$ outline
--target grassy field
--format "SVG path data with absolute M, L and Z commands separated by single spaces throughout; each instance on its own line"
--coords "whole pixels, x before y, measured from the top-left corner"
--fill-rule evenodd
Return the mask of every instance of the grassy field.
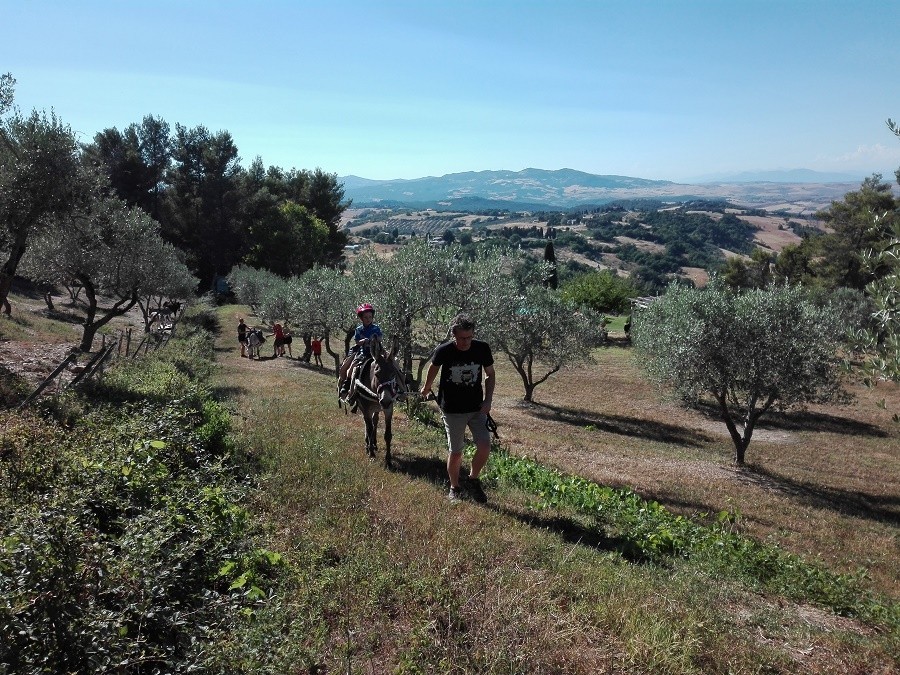
M 365 459 L 362 420 L 336 408 L 333 373 L 287 358 L 240 359 L 233 328 L 239 315 L 255 320 L 246 307 L 218 307 L 220 324 L 210 393 L 231 412 L 232 446 L 251 487 L 239 500 L 255 522 L 247 550 L 277 553 L 280 573 L 227 589 L 243 598 L 236 628 L 217 635 L 205 651 L 224 673 L 827 673 L 900 673 L 900 572 L 897 565 L 900 516 L 900 432 L 875 402 L 882 397 L 897 399 L 897 389 L 857 390 L 858 400 L 850 407 L 816 408 L 762 425 L 749 449 L 747 469 L 732 467 L 730 439 L 715 419 L 668 402 L 643 379 L 620 340 L 597 352 L 594 366 L 556 374 L 535 391 L 535 403 L 523 404 L 521 385 L 511 368 L 499 359 L 495 410 L 501 441 L 484 477 L 490 503 L 452 505 L 446 500 L 445 441 L 432 403 L 410 416 L 402 407 L 394 416 L 395 471 Z M 15 320 L 0 318 L 5 354 L 63 340 L 67 331 L 14 297 Z M 24 326 L 28 344 L 15 344 Z
M 296 575 L 259 623 L 259 650 L 273 649 L 306 668 L 351 672 L 445 672 L 844 673 L 897 672 L 898 628 L 894 620 L 839 615 L 830 604 L 806 599 L 802 588 L 773 592 L 761 577 L 734 575 L 692 556 L 675 555 L 653 562 L 629 554 L 629 548 L 597 527 L 595 517 L 564 506 L 540 508 L 540 497 L 495 476 L 488 480 L 489 505 L 447 504 L 443 436 L 436 424 L 395 415 L 395 472 L 364 459 L 362 421 L 337 409 L 331 374 L 290 359 L 242 360 L 229 329 L 219 341 L 222 367 L 216 384 L 235 406 L 239 438 L 260 460 L 267 476 L 255 505 L 269 529 L 267 545 L 289 559 Z M 859 401 L 850 408 L 820 408 L 785 418 L 759 431 L 748 453 L 749 468 L 739 471 L 730 466 L 730 440 L 715 420 L 665 401 L 640 376 L 624 347 L 599 350 L 594 367 L 558 374 L 536 391 L 537 404 L 522 404 L 520 386 L 511 369 L 499 362 L 495 411 L 505 452 L 608 486 L 624 487 L 702 525 L 727 510 L 729 531 L 793 556 L 777 565 L 852 574 L 853 581 L 894 618 L 900 587 L 896 562 L 900 487 L 900 436 L 876 403 L 876 394 L 894 396 L 897 390 L 858 391 Z M 261 627 L 274 623 L 284 626 L 284 638 L 274 645 Z M 223 307 L 219 312 L 226 328 L 247 308 Z M 249 658 L 246 647 L 234 646 L 234 658 Z

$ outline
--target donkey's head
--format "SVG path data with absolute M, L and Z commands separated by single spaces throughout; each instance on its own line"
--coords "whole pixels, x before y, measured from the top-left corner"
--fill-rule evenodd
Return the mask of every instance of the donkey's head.
M 404 391 L 404 384 L 402 375 L 395 362 L 397 347 L 395 346 L 390 353 L 386 353 L 381 346 L 381 342 L 377 340 L 370 345 L 373 359 L 372 368 L 372 389 L 376 392 L 380 405 L 384 408 L 389 407 Z

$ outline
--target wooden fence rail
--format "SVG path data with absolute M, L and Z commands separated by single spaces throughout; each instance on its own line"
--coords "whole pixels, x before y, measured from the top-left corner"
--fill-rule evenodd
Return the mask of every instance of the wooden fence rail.
M 142 352 L 146 355 L 151 349 L 155 351 L 166 345 L 174 333 L 177 325 L 173 321 L 167 330 L 147 333 L 132 353 L 132 331 L 130 327 L 119 331 L 118 337 L 113 338 L 102 334 L 101 348 L 93 355 L 85 366 L 81 368 L 70 381 L 61 385 L 62 390 L 73 387 L 96 376 L 101 376 L 106 364 L 113 358 L 136 358 Z M 74 349 L 33 392 L 20 403 L 17 409 L 21 409 L 35 401 L 47 387 L 63 373 L 69 365 L 77 361 L 80 354 Z

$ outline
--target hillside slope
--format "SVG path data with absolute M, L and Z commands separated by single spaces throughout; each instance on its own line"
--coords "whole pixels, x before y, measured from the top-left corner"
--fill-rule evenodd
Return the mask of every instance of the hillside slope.
M 695 184 L 680 184 L 669 181 L 644 179 L 624 176 L 591 174 L 569 169 L 551 170 L 525 169 L 521 171 L 488 171 L 466 172 L 414 179 L 372 180 L 351 176 L 340 178 L 344 185 L 346 197 L 351 198 L 355 206 L 384 204 L 425 206 L 444 204 L 459 209 L 466 208 L 466 200 L 476 208 L 502 208 L 504 204 L 517 208 L 527 205 L 563 209 L 582 205 L 601 204 L 620 199 L 653 199 L 674 200 L 697 199 L 722 199 L 749 206 L 793 205 L 796 209 L 817 210 L 859 186 L 858 182 L 782 182 L 751 180 Z

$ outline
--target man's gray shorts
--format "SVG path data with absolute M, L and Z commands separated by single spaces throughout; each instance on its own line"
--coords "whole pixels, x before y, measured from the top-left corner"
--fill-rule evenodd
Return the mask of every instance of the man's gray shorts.
M 490 443 L 490 434 L 486 426 L 487 416 L 479 410 L 473 413 L 451 414 L 443 413 L 442 416 L 448 440 L 449 450 L 452 454 L 462 453 L 465 443 L 465 430 L 467 426 L 471 432 L 475 443 L 482 442 Z

